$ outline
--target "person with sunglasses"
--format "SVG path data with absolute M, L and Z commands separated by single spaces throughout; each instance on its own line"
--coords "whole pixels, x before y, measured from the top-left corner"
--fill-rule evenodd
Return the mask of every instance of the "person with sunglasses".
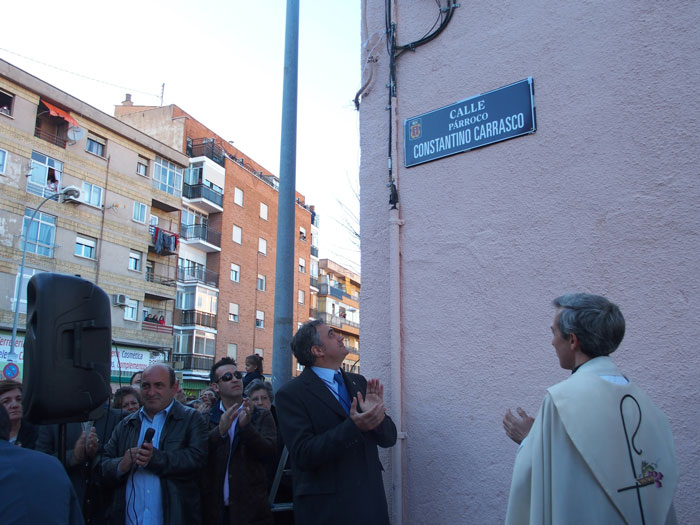
M 276 452 L 276 428 L 272 414 L 264 408 L 257 408 L 247 399 L 243 399 L 242 373 L 238 371 L 236 361 L 226 356 L 215 363 L 210 372 L 211 387 L 220 397 L 212 406 L 209 416 L 209 448 L 207 465 L 202 486 L 203 523 L 214 525 L 233 523 L 244 525 L 250 523 L 263 524 L 274 522 L 268 501 L 266 463 Z

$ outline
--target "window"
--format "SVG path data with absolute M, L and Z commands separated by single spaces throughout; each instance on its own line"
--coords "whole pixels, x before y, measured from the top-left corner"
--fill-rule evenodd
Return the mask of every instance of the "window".
M 233 234 L 232 238 L 235 243 L 241 244 L 242 242 L 242 230 L 239 226 L 233 225 Z
M 265 275 L 259 274 L 258 273 L 257 280 L 257 290 L 261 291 L 265 291 L 266 287 L 266 279 Z
M 196 354 L 211 356 L 215 356 L 215 350 L 216 342 L 215 335 L 210 333 L 205 332 L 195 331 L 194 352 Z
M 257 356 L 263 357 L 264 351 L 263 349 L 259 348 L 254 348 L 254 354 L 259 355 Z
M 263 311 L 257 310 L 256 311 L 256 327 L 259 328 L 264 328 L 264 323 L 265 315 Z
M 7 151 L 0 149 L 0 174 L 4 174 L 6 165 L 7 153 Z
M 183 168 L 180 167 L 160 157 L 156 156 L 154 163 L 153 182 L 154 187 L 177 197 L 181 196 L 182 190 Z
M 159 221 L 159 217 L 155 215 L 151 214 L 150 213 L 149 224 L 149 225 L 156 226 L 158 226 Z
M 98 136 L 88 132 L 86 151 L 98 156 L 103 157 L 105 156 L 106 139 Z
M 85 236 L 79 235 L 76 237 L 76 241 L 74 254 L 77 256 L 91 259 L 95 259 L 96 249 L 96 239 Z
M 260 201 L 260 218 L 265 219 L 263 220 L 268 220 L 268 206 Z
M 0 89 L 0 114 L 11 116 L 13 109 L 14 95 L 10 93 Z
M 27 285 L 32 276 L 33 276 L 44 271 L 25 267 L 23 272 L 22 287 L 20 291 L 20 298 L 19 303 L 20 313 L 26 313 L 27 309 Z M 12 291 L 13 295 L 12 302 L 12 311 L 14 311 L 16 302 L 16 295 L 15 297 L 19 279 L 19 274 L 18 274 Z
M 301 372 L 303 371 L 303 367 L 298 361 L 297 363 L 297 367 L 296 365 L 297 371 Z
M 235 343 L 228 343 L 227 346 L 227 356 L 235 360 L 237 360 L 237 353 L 238 345 Z
M 148 163 L 149 163 L 148 159 L 139 156 L 136 169 L 136 173 L 141 176 L 146 177 L 148 176 Z
M 312 259 L 311 262 L 310 271 L 310 275 L 313 277 L 318 278 L 319 274 L 318 262 Z
M 234 191 L 234 203 L 242 207 L 243 205 L 243 191 L 235 186 Z
M 229 303 L 229 321 L 234 322 L 238 322 L 239 320 L 239 305 L 235 303 Z
M 183 310 L 194 310 L 195 306 L 195 297 L 196 295 L 194 286 L 183 290 L 178 290 L 176 293 L 176 308 Z
M 299 258 L 299 272 L 302 273 L 306 273 L 306 266 L 305 259 L 301 258 Z
M 39 196 L 46 197 L 58 191 L 61 182 L 63 167 L 63 163 L 37 152 L 32 152 L 31 161 L 30 173 L 27 179 L 27 184 L 26 188 L 27 192 Z
M 101 207 L 102 203 L 103 188 L 97 185 L 92 184 L 87 182 L 82 182 L 82 201 L 92 206 Z
M 141 262 L 142 252 L 134 250 L 130 250 L 129 256 L 128 267 L 129 270 L 137 271 L 141 272 Z
M 265 239 L 261 238 L 259 238 L 259 244 L 258 251 L 264 255 L 266 255 L 267 248 L 267 244 Z
M 240 266 L 236 264 L 231 264 L 230 277 L 231 281 L 236 282 L 240 282 Z
M 31 223 L 29 222 L 34 210 L 25 207 L 25 212 L 22 235 L 23 240 L 21 248 L 23 249 L 26 242 L 26 252 L 49 257 L 53 257 L 53 252 L 55 243 L 56 225 L 56 217 L 42 212 L 38 212 Z
M 218 297 L 218 293 L 205 288 L 197 288 L 196 299 L 196 310 L 199 311 L 216 315 L 217 311 Z
M 303 305 L 305 302 L 305 291 L 303 290 L 298 290 L 298 303 Z
M 131 321 L 136 321 L 138 312 L 138 300 L 126 299 L 126 305 L 124 308 L 124 319 Z
M 137 201 L 134 201 L 133 212 L 133 220 L 140 223 L 145 223 L 146 219 L 146 213 L 147 209 L 146 205 Z
M 299 229 L 299 239 L 302 241 L 306 241 L 306 232 L 305 228 L 301 227 Z

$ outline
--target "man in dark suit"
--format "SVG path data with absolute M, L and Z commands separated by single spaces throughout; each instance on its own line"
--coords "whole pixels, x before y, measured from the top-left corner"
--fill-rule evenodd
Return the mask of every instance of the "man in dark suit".
M 293 472 L 295 520 L 297 524 L 389 524 L 389 518 L 377 448 L 394 446 L 397 438 L 396 426 L 386 414 L 383 401 L 383 387 L 377 379 L 367 381 L 362 375 L 346 373 L 339 369 L 348 352 L 343 343 L 343 336 L 320 320 L 306 322 L 298 331 L 291 342 L 292 350 L 299 363 L 306 367 L 301 375 L 283 386 L 276 395 L 276 402 L 280 427 L 292 459 Z

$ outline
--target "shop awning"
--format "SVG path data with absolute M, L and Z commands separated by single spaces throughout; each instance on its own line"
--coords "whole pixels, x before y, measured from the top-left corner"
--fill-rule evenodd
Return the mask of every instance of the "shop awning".
M 42 99 L 41 98 L 41 102 L 49 109 L 49 113 L 53 116 L 61 117 L 74 127 L 79 127 L 78 122 L 65 111 L 49 103 Z

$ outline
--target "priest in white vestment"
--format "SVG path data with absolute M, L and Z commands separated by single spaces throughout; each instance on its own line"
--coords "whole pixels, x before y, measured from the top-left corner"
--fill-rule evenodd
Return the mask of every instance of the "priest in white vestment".
M 503 422 L 510 438 L 522 442 L 516 457 L 506 518 L 506 524 L 655 524 L 676 523 L 672 500 L 679 480 L 671 430 L 667 418 L 648 396 L 621 373 L 608 356 L 618 347 L 624 337 L 625 321 L 618 307 L 603 297 L 587 294 L 568 294 L 553 300 L 557 309 L 552 327 L 554 347 L 561 366 L 574 372 L 568 379 L 550 387 L 534 421 L 519 408 L 520 421 L 508 411 Z

